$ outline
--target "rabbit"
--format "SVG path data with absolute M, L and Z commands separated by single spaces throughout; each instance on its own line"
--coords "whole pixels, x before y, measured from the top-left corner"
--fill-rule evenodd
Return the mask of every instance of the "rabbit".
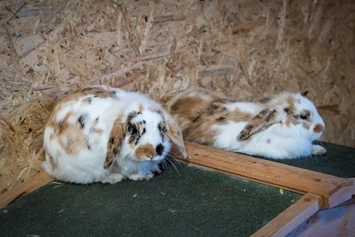
M 298 93 L 285 92 L 266 98 L 261 101 L 256 103 L 250 102 L 235 102 L 228 98 L 220 94 L 205 89 L 197 88 L 179 92 L 170 98 L 167 104 L 167 110 L 175 119 L 182 130 L 184 139 L 188 141 L 216 147 L 226 150 L 274 159 L 287 159 L 298 158 L 313 155 L 322 155 L 327 151 L 322 146 L 312 144 L 313 141 L 320 138 L 325 128 L 325 124 L 312 102 Z
M 185 159 L 187 155 L 180 128 L 171 116 L 156 102 L 137 92 L 130 92 L 106 86 L 93 86 L 81 89 L 64 98 L 57 103 L 46 125 L 44 133 L 44 140 L 45 160 L 43 164 L 43 169 L 57 180 L 74 183 L 85 184 L 96 182 L 109 183 L 113 184 L 127 178 L 131 180 L 148 180 L 152 178 L 155 172 L 160 173 L 159 163 L 166 157 L 174 144 Z

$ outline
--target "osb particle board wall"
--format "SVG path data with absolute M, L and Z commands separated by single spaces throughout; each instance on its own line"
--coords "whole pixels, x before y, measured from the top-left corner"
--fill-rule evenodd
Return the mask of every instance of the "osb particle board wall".
M 165 0 L 143 1 L 94 0 L 90 1 L 41 0 L 33 1 L 0 1 L 0 64 L 1 96 L 0 165 L 0 193 L 38 172 L 43 158 L 42 141 L 43 129 L 54 102 L 60 98 L 68 91 L 83 85 L 104 84 L 143 92 L 163 102 L 168 94 L 193 86 L 199 86 L 221 92 L 237 100 L 254 101 L 283 90 L 304 92 L 316 104 L 326 123 L 326 130 L 323 140 L 355 147 L 355 79 L 355 5 L 353 1 L 313 1 L 309 0 L 287 1 L 226 0 L 222 1 Z

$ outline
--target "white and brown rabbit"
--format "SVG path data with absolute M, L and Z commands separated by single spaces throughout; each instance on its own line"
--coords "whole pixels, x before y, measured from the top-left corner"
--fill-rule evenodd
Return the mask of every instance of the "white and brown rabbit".
M 177 94 L 170 99 L 168 106 L 168 110 L 178 123 L 182 130 L 184 139 L 188 141 L 212 146 L 226 150 L 277 159 L 294 158 L 302 157 L 312 155 L 321 155 L 327 151 L 321 146 L 312 144 L 313 141 L 319 139 L 325 127 L 325 125 L 312 102 L 299 94 L 285 92 L 268 98 L 263 100 L 258 103 L 246 102 L 234 102 L 222 95 L 203 89 L 191 89 Z
M 57 104 L 49 119 L 44 132 L 44 146 L 46 158 L 43 164 L 44 170 L 59 180 L 83 184 L 95 182 L 112 183 L 118 182 L 125 178 L 133 180 L 149 179 L 153 177 L 155 172 L 161 172 L 158 165 L 163 160 L 170 150 L 173 143 L 177 146 L 185 159 L 187 156 L 180 129 L 174 120 L 159 104 L 139 93 L 126 91 L 105 86 L 95 86 L 82 89 L 64 98 Z

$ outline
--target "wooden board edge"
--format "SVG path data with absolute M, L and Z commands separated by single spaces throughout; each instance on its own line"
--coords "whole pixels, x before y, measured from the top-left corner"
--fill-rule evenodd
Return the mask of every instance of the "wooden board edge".
M 313 215 L 324 205 L 324 201 L 322 196 L 314 194 L 307 193 L 300 199 L 295 203 L 277 216 L 264 226 L 252 235 L 250 237 L 266 237 L 270 236 L 277 237 L 283 237 L 285 236 Z
M 349 178 L 353 183 L 353 185 L 348 188 L 350 189 L 341 189 L 340 192 L 342 192 L 342 195 L 338 195 L 336 194 L 331 196 L 331 200 L 328 198 L 325 199 L 325 202 L 329 208 L 332 208 L 350 204 L 355 203 L 355 178 Z M 330 205 L 329 203 L 330 201 Z
M 355 195 L 355 178 L 351 178 L 348 180 L 351 180 L 353 182 L 352 189 L 352 195 Z
M 352 194 L 352 186 L 348 187 L 341 188 L 330 196 L 328 197 L 324 197 L 324 209 L 337 207 L 338 206 L 345 205 L 351 203 L 353 203 L 355 198 Z M 306 194 L 306 192 L 288 187 L 258 180 L 248 177 L 231 173 L 213 168 L 207 167 L 181 160 L 178 161 L 186 165 L 191 166 L 210 171 L 216 172 L 243 179 L 259 183 L 277 188 L 294 192 L 302 195 Z
M 181 160 L 179 160 L 179 162 L 186 165 L 209 171 L 216 172 L 239 178 L 250 181 L 259 183 L 265 185 L 293 192 L 303 195 L 307 194 L 306 193 L 306 192 L 300 190 L 294 189 L 288 187 L 270 183 L 261 181 L 262 180 L 256 180 L 252 178 L 244 176 L 231 173 L 225 171 L 212 168 L 199 165 L 191 163 Z
M 50 182 L 53 181 L 53 177 L 52 177 L 48 174 L 44 172 L 40 172 L 32 177 L 26 181 L 14 187 L 8 191 L 0 195 L 0 208 L 4 207 L 13 201 L 20 196 L 26 193 L 29 193 Z
M 338 206 L 352 198 L 353 188 L 352 186 L 348 186 L 340 189 L 336 192 L 334 193 L 330 196 L 326 198 L 325 199 L 325 206 L 329 208 L 332 208 Z
M 273 185 L 285 187 L 289 189 L 298 190 L 307 193 L 314 193 L 323 196 L 327 198 L 336 193 L 343 187 L 347 187 L 353 184 L 351 180 L 329 175 L 283 164 L 276 162 L 253 157 L 242 154 L 230 152 L 215 148 L 194 143 L 185 142 L 185 145 L 188 151 L 189 156 L 187 160 L 182 160 L 193 164 L 215 169 L 221 171 L 235 174 L 240 176 L 249 178 L 256 181 Z M 275 173 L 285 174 L 285 172 L 291 173 L 294 177 L 286 182 L 281 181 L 281 179 L 277 179 L 273 177 L 269 177 L 268 180 L 264 180 L 257 176 L 260 175 L 254 167 L 262 166 L 269 170 L 273 169 Z M 243 169 L 249 171 L 243 173 L 236 169 L 231 171 L 231 169 L 228 163 L 235 163 L 236 159 L 239 164 L 243 165 Z M 300 185 L 298 177 L 304 179 L 308 179 L 312 182 L 307 182 L 307 187 Z M 214 159 L 217 155 L 219 158 Z
M 347 237 L 354 236 L 355 230 L 355 202 L 350 204 L 344 205 L 333 208 L 328 209 L 320 210 L 311 217 L 296 228 L 288 236 L 349 236 Z

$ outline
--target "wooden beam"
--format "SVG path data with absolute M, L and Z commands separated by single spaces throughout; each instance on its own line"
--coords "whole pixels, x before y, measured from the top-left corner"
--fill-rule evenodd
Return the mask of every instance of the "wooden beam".
M 203 166 L 185 162 L 181 160 L 180 162 L 185 164 L 189 166 L 198 167 L 196 168 L 203 169 L 209 171 L 216 172 L 239 178 L 255 182 L 255 179 L 231 173 L 216 169 Z M 262 180 L 257 181 L 257 182 L 265 185 L 286 190 L 304 195 L 307 193 L 300 190 L 297 190 L 284 186 L 274 184 L 261 181 Z
M 342 195 L 351 189 L 341 190 L 340 189 L 352 186 L 352 181 L 350 180 L 299 168 L 271 161 L 252 157 L 245 155 L 226 151 L 211 147 L 188 142 L 184 142 L 189 156 L 186 161 L 190 163 L 202 166 L 248 178 L 258 182 L 266 183 L 282 187 L 287 187 L 293 190 L 299 190 L 300 192 L 311 193 L 323 196 L 327 199 L 337 192 L 342 192 Z M 330 202 L 326 201 L 327 208 L 328 205 L 336 202 Z M 348 194 L 346 198 L 350 198 Z
M 330 208 L 338 206 L 343 203 L 351 199 L 352 197 L 353 186 L 350 186 L 342 188 L 332 195 L 325 200 L 325 205 Z
M 29 193 L 50 182 L 54 179 L 48 174 L 44 172 L 42 172 L 32 177 L 26 181 L 14 187 L 8 191 L 0 195 L 0 208 L 4 207 L 20 196 L 26 193 Z
M 352 191 L 352 195 L 355 195 L 355 178 L 350 178 L 349 180 L 353 181 Z
M 267 237 L 271 236 L 276 237 L 284 237 L 301 224 L 317 212 L 324 204 L 323 197 L 318 195 L 308 193 L 305 195 L 294 204 L 281 213 L 251 236 L 252 237 Z
M 311 217 L 311 218 L 304 222 L 291 232 L 288 236 L 322 236 L 326 237 L 335 236 L 355 236 L 355 203 L 347 205 L 343 205 L 335 208 L 321 210 Z

